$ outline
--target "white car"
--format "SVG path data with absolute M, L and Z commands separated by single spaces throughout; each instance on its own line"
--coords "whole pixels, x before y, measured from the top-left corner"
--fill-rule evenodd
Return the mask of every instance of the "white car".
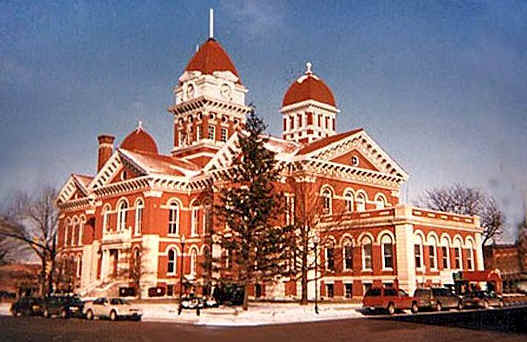
M 87 319 L 91 320 L 95 318 L 108 318 L 113 321 L 117 320 L 121 318 L 126 318 L 141 321 L 142 314 L 142 310 L 136 307 L 134 307 L 126 300 L 119 298 L 111 298 L 101 297 L 92 302 L 88 303 L 84 307 L 84 313 Z

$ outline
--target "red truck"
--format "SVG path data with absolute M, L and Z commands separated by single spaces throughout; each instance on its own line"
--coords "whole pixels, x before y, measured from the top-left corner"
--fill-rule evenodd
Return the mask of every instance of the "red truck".
M 392 315 L 398 310 L 411 309 L 412 313 L 416 313 L 418 310 L 417 299 L 408 295 L 404 290 L 388 287 L 389 288 L 381 287 L 373 287 L 368 290 L 363 298 L 363 307 L 370 310 L 374 310 L 378 309 L 387 310 L 390 315 Z

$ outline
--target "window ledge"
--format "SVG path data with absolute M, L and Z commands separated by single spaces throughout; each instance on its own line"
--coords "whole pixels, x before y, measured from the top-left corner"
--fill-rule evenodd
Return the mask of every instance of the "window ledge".
M 393 268 L 392 267 L 388 267 L 387 269 L 387 267 L 383 267 L 382 270 L 383 271 L 393 271 Z

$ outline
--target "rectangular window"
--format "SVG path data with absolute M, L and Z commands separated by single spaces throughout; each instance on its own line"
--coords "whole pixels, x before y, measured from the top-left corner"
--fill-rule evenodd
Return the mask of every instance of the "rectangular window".
M 335 269 L 334 264 L 334 249 L 332 248 L 326 248 L 326 269 L 332 271 Z
M 227 140 L 227 132 L 228 132 L 226 128 L 222 128 L 221 131 L 221 140 L 222 142 L 226 142 Z
M 454 249 L 455 253 L 455 265 L 456 269 L 461 269 L 461 248 L 457 247 Z
M 345 286 L 345 297 L 348 298 L 352 298 L 353 296 L 353 290 L 352 283 L 346 283 Z
M 213 140 L 215 140 L 215 126 L 211 125 L 209 125 L 208 128 L 208 139 Z
M 363 246 L 363 260 L 364 264 L 363 265 L 363 270 L 371 270 L 372 268 L 372 245 L 373 244 L 369 243 Z
M 178 234 L 178 222 L 179 210 L 175 208 L 171 208 L 169 211 L 169 234 Z
M 415 267 L 418 268 L 422 268 L 422 262 L 421 247 L 419 244 L 415 244 L 414 246 L 415 260 Z
M 352 270 L 353 268 L 353 249 L 351 245 L 348 245 L 344 246 L 344 265 L 346 270 Z
M 449 258 L 448 247 L 441 247 L 442 251 L 442 259 L 443 269 L 448 269 L 449 267 Z
M 199 208 L 195 208 L 192 208 L 192 222 L 191 235 L 198 235 L 199 214 Z
M 298 127 L 301 128 L 302 126 L 302 115 L 300 114 L 298 114 Z
M 467 261 L 469 270 L 474 270 L 473 257 L 473 251 L 472 249 L 468 249 L 467 252 Z
M 383 244 L 384 264 L 384 268 L 389 269 L 393 269 L 393 251 L 392 244 L 390 243 L 385 243 Z
M 183 130 L 180 130 L 179 133 L 179 146 L 183 146 L 185 142 L 185 134 Z
M 368 293 L 368 292 L 372 287 L 372 283 L 363 283 L 363 292 L 364 294 Z M 381 293 L 377 294 L 380 295 L 380 294 Z
M 290 121 L 289 119 L 290 125 L 290 130 L 293 130 L 294 128 L 294 117 L 290 117 Z
M 437 269 L 436 258 L 436 253 L 435 246 L 429 246 L 429 257 L 430 269 Z
M 326 284 L 326 287 L 327 297 L 332 298 L 334 297 L 334 284 Z
M 203 138 L 202 135 L 202 128 L 200 124 L 198 127 L 197 125 L 197 139 L 200 140 Z
M 135 230 L 135 234 L 140 234 L 141 232 L 142 226 L 143 212 L 143 208 L 142 206 L 138 206 L 136 209 L 136 219 Z

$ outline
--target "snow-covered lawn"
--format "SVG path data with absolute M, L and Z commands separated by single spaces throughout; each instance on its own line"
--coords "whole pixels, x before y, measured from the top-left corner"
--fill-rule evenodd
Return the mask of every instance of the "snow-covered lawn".
M 11 315 L 10 311 L 11 303 L 7 303 L 3 302 L 1 303 L 0 304 L 0 315 Z
M 178 308 L 178 304 L 144 303 L 132 305 L 140 307 L 143 311 L 143 321 L 157 321 L 201 325 L 224 326 L 251 326 L 271 324 L 279 324 L 340 319 L 359 318 L 364 316 L 358 310 L 362 307 L 358 304 L 323 304 L 319 305 L 319 315 L 315 314 L 313 304 L 303 306 L 293 303 L 251 303 L 248 312 L 243 311 L 241 307 L 225 307 L 202 309 L 198 317 L 195 310 L 184 310 L 180 316 L 177 312 Z M 0 303 L 0 315 L 10 315 L 9 310 L 11 303 Z
M 228 307 L 212 308 L 201 310 L 200 316 L 197 315 L 195 310 L 183 310 L 182 314 L 178 316 L 177 311 L 177 305 L 169 304 L 138 304 L 143 310 L 143 320 L 148 321 L 168 321 L 199 325 L 232 326 L 248 326 L 272 324 L 278 324 L 339 319 L 357 318 L 364 317 L 358 310 L 362 307 L 358 304 L 325 304 L 319 305 L 319 314 L 314 313 L 314 305 L 302 306 L 292 303 L 288 304 L 278 303 L 255 303 L 250 305 L 249 310 L 245 312 L 239 307 Z

